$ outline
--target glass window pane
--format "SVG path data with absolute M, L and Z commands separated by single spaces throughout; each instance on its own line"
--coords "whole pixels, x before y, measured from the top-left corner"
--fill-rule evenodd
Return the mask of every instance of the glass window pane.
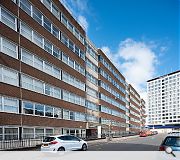
M 42 24 L 42 15 L 34 6 L 33 8 L 33 18 L 40 24 Z
M 3 82 L 6 83 L 13 85 L 18 86 L 18 73 L 12 70 L 5 68 L 3 68 Z
M 62 110 L 59 108 L 54 108 L 54 117 L 58 118 L 62 118 Z
M 43 48 L 43 39 L 38 33 L 34 32 L 33 33 L 33 42 L 40 47 Z
M 32 41 L 32 29 L 23 23 L 21 21 L 21 35 L 22 35 L 31 41 Z
M 41 58 L 35 57 L 34 58 L 34 66 L 37 70 L 38 69 L 42 71 L 43 69 L 43 60 L 39 59 Z
M 45 116 L 52 117 L 53 117 L 53 107 L 47 106 L 45 106 Z
M 18 113 L 18 108 L 19 110 L 18 106 L 19 108 L 18 104 L 18 100 L 10 98 L 4 97 L 4 111 L 7 112 L 11 112 Z
M 33 114 L 34 112 L 33 104 L 29 102 L 23 102 L 23 113 L 28 114 Z
M 23 48 L 21 51 L 21 58 L 22 62 L 23 62 L 32 66 L 33 66 L 33 55 L 25 50 Z
M 44 105 L 39 104 L 35 104 L 35 115 L 45 116 L 44 115 Z
M 52 44 L 49 42 L 45 40 L 44 43 L 44 49 L 51 54 L 52 54 Z
M 14 140 L 18 139 L 18 128 L 4 128 L 5 140 Z
M 22 76 L 21 78 L 22 82 L 22 87 L 26 89 L 33 90 L 33 79 L 27 76 L 23 75 Z
M 20 0 L 20 6 L 27 14 L 31 15 L 31 4 L 27 1 L 29 0 Z
M 2 52 L 3 52 L 8 55 L 12 57 L 17 59 L 18 57 L 17 49 L 17 45 L 16 45 L 13 43 L 3 38 L 2 39 Z
M 51 31 L 51 23 L 45 16 L 44 18 L 44 26 L 50 33 Z
M 23 128 L 23 138 L 26 139 L 30 139 L 34 138 L 34 128 Z
M 16 30 L 16 20 L 15 16 L 14 16 L 2 8 L 1 9 L 1 21 L 8 26 L 13 29 Z

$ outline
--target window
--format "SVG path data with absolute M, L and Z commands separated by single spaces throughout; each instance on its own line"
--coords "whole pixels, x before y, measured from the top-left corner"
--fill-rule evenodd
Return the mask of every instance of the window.
M 60 18 L 60 14 L 57 7 L 52 3 L 52 12 L 59 20 Z
M 62 14 L 61 18 L 61 22 L 67 27 L 67 22 L 68 22 L 64 15 L 62 13 L 61 16 Z
M 61 99 L 61 90 L 59 88 L 55 88 L 54 86 L 53 90 L 54 88 L 54 92 L 53 96 L 56 98 Z
M 0 96 L 0 97 L 0 111 L 4 110 L 3 109 L 2 98 L 2 96 Z
M 57 118 L 61 119 L 62 117 L 62 110 L 59 108 L 54 108 L 54 117 Z
M 69 21 L 68 24 L 68 28 L 73 34 L 73 29 L 74 27 L 73 26 Z
M 33 33 L 33 42 L 40 47 L 43 48 L 43 39 L 38 33 L 34 32 Z
M 42 128 L 35 128 L 35 138 L 43 138 L 44 136 L 44 129 Z
M 33 139 L 34 137 L 34 128 L 23 128 L 23 138 L 26 139 Z
M 61 73 L 60 69 L 53 67 L 53 76 L 59 79 L 61 79 Z
M 48 129 L 44 130 L 46 131 L 46 136 L 52 136 L 53 134 L 53 129 Z
M 69 59 L 69 63 L 68 63 L 71 68 L 74 68 L 74 62 L 70 57 Z
M 3 129 L 4 128 L 0 127 L 0 141 L 4 140 L 3 139 Z
M 33 66 L 33 55 L 27 51 L 26 51 L 23 49 L 21 49 L 21 58 L 22 62 L 23 62 L 29 65 Z
M 50 85 L 46 84 L 45 87 L 45 94 L 51 96 L 53 95 L 52 88 Z
M 15 99 L 4 97 L 4 110 L 5 112 L 9 112 L 18 113 L 18 108 L 19 110 L 18 106 L 19 108 L 18 101 L 19 100 Z
M 35 115 L 45 116 L 44 115 L 44 105 L 39 104 L 35 104 Z
M 50 10 L 51 10 L 51 1 L 49 0 L 43 0 L 43 4 Z
M 63 119 L 64 119 L 68 120 L 69 118 L 69 111 L 67 110 L 63 110 Z
M 69 41 L 69 46 L 70 50 L 74 52 L 74 44 L 70 39 Z
M 12 57 L 17 59 L 18 58 L 17 45 L 3 38 L 1 38 L 2 42 L 2 46 L 1 51 L 6 54 Z
M 74 112 L 70 111 L 70 120 L 75 120 L 75 116 Z
M 44 48 L 48 53 L 52 54 L 52 44 L 46 40 L 44 42 Z
M 17 23 L 16 25 L 16 20 L 15 16 L 14 16 L 5 10 L 6 9 L 1 8 L 1 21 L 8 26 L 14 30 L 18 30 L 16 28 Z
M 68 48 L 68 39 L 65 35 L 61 33 L 61 42 L 67 46 Z
M 39 93 L 42 93 L 43 95 L 44 90 L 44 86 L 42 82 L 38 80 L 34 80 L 34 90 Z
M 17 86 L 18 86 L 18 73 L 15 71 L 4 67 L 0 66 L 0 71 L 1 75 L 0 79 L 2 82 Z
M 53 117 L 53 107 L 47 106 L 45 106 L 45 116 L 52 117 Z
M 54 46 L 53 47 L 53 56 L 54 56 L 59 59 L 60 59 L 60 52 L 58 48 Z
M 43 70 L 43 60 L 42 60 L 39 58 L 35 56 L 34 57 L 34 66 L 36 69 Z
M 27 76 L 23 75 L 21 76 L 22 86 L 22 87 L 26 89 L 33 90 L 33 79 Z
M 67 64 L 68 64 L 68 56 L 67 55 L 63 53 L 62 56 L 62 61 Z
M 34 114 L 34 108 L 32 103 L 28 102 L 23 102 L 23 113 L 26 114 Z
M 45 16 L 44 18 L 44 25 L 45 29 L 47 29 L 50 33 L 51 31 L 51 23 Z
M 33 17 L 38 23 L 42 25 L 42 15 L 34 6 L 33 8 Z
M 18 128 L 4 128 L 4 134 L 5 140 L 14 140 L 18 139 Z
M 20 6 L 27 14 L 31 15 L 31 4 L 27 1 L 29 0 L 20 0 Z
M 44 71 L 49 74 L 51 75 L 52 73 L 52 65 L 48 63 L 45 62 L 44 65 Z
M 54 25 L 52 28 L 52 33 L 55 37 L 59 39 L 59 31 Z
M 20 31 L 21 35 L 22 35 L 31 41 L 32 41 L 32 29 L 23 23 L 21 21 L 21 30 Z

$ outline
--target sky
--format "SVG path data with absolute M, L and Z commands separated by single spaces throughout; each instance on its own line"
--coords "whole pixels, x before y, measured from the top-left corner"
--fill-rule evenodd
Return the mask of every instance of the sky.
M 147 80 L 175 71 L 180 70 L 180 28 L 180 0 L 110 0 L 112 1 L 104 0 L 61 0 L 68 8 L 81 25 L 85 28 L 87 35 L 97 48 L 101 48 L 124 76 L 125 76 L 128 83 L 131 83 L 144 99 L 146 99 L 146 85 Z

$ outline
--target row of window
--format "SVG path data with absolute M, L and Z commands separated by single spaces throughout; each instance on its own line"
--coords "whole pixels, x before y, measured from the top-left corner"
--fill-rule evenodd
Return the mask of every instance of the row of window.
M 125 82 L 119 75 L 118 73 L 117 75 L 117 73 L 105 59 L 101 56 L 100 55 L 100 60 L 105 67 L 119 80 L 122 84 L 125 84 Z
M 74 34 L 77 39 L 79 39 L 82 44 L 86 43 L 85 42 L 85 39 L 84 38 L 80 33 L 77 28 L 75 28 L 65 16 L 54 3 L 50 0 L 41 0 L 41 1 L 46 7 L 49 11 L 53 13 L 53 15 L 65 25 L 69 30 L 70 31 Z
M 125 111 L 126 110 L 125 106 L 121 105 L 120 103 L 113 99 L 101 93 L 100 94 L 100 98 L 106 102 L 111 104 Z
M 85 76 L 85 68 L 80 65 L 75 61 L 69 57 L 69 56 L 64 53 L 62 53 L 62 61 L 66 64 L 80 73 Z
M 86 72 L 86 76 L 87 80 L 94 84 L 94 85 L 98 86 L 98 79 L 93 76 L 93 75 L 88 72 Z
M 21 130 L 20 127 L 16 126 L 0 126 L 0 141 L 3 140 L 14 140 L 19 139 L 19 137 L 21 131 L 22 138 L 25 139 L 43 138 L 43 137 L 55 135 L 63 135 L 61 134 L 69 135 L 73 135 L 79 137 L 86 137 L 86 131 L 85 129 L 75 128 L 53 128 L 35 127 L 23 126 Z
M 105 89 L 107 91 L 112 94 L 116 97 L 120 99 L 121 101 L 126 102 L 124 97 L 123 97 L 117 92 L 108 85 L 108 84 L 101 80 L 100 83 L 101 87 Z
M 68 38 L 66 38 L 68 37 L 57 28 L 59 27 L 57 27 L 47 18 L 38 10 L 33 6 L 29 2 L 28 0 L 20 0 L 20 7 L 35 20 L 41 25 L 48 31 L 52 34 L 57 38 L 63 42 L 61 43 L 63 43 L 81 58 L 84 60 L 85 60 L 85 53 L 81 50 Z M 75 48 L 76 48 L 76 52 L 75 52 Z
M 101 118 L 101 122 L 102 124 L 111 125 L 109 126 L 113 125 L 112 126 L 124 127 L 128 126 L 124 123 L 123 123 L 116 121 L 104 118 Z
M 107 74 L 104 70 L 100 68 L 100 74 L 105 78 L 117 88 L 122 92 L 125 94 L 125 89 L 120 86 L 112 77 Z
M 21 22 L 20 25 L 21 28 L 20 33 L 25 37 L 30 40 L 37 45 L 52 55 L 59 59 L 61 59 L 61 52 L 59 48 L 58 48 L 46 39 L 44 38 L 40 35 L 25 24 Z M 7 25 L 12 28 L 15 28 L 17 19 L 8 12 L 2 8 L 0 6 L 0 13 L 1 11 L 0 17 L 2 17 L 3 16 L 7 18 L 0 18 L 0 22 L 1 21 Z M 18 58 L 18 53 L 17 55 L 18 50 L 17 49 L 17 45 L 15 45 L 15 44 L 8 42 L 5 38 L 3 42 L 3 46 L 2 50 L 4 50 L 4 52 L 15 58 Z M 76 62 L 71 59 L 63 53 L 62 57 L 63 62 L 64 62 L 82 74 L 85 75 L 85 69 L 80 65 Z M 11 20 L 7 20 L 11 18 L 14 17 L 14 23 L 12 24 L 8 22 Z M 71 64 L 65 62 L 66 56 L 68 60 L 72 62 Z
M 87 53 L 93 57 L 97 62 L 98 60 L 98 56 L 96 52 L 97 51 L 93 51 L 95 50 L 88 44 L 86 44 L 86 53 Z
M 56 87 L 34 78 L 26 75 L 25 74 L 21 74 L 21 84 L 22 88 L 24 88 L 33 91 L 50 96 L 55 98 L 62 99 L 64 100 L 78 105 L 85 106 L 85 99 L 73 93 L 67 92 L 69 91 L 61 90 L 60 88 Z M 19 79 L 18 72 L 14 70 L 6 68 L 7 67 L 0 66 L 0 82 L 2 82 L 17 86 L 19 86 Z
M 98 92 L 95 90 L 87 86 L 86 89 L 86 93 L 91 96 L 95 98 L 98 98 Z
M 108 107 L 101 105 L 101 112 L 102 112 L 115 116 L 120 117 L 124 119 L 127 119 L 127 116 L 124 114 L 115 110 L 111 109 Z
M 82 82 L 76 78 L 67 73 L 68 72 L 62 71 L 62 81 L 63 81 L 71 85 L 75 86 L 75 87 L 80 89 L 84 91 L 85 91 L 85 83 Z
M 88 59 L 86 59 L 86 65 L 94 71 L 98 73 L 98 67 L 92 62 Z
M 60 69 L 52 65 L 48 62 L 47 61 L 43 61 L 40 57 L 36 56 L 28 51 L 22 48 L 21 49 L 21 59 L 23 62 L 32 66 L 53 76 L 59 79 L 60 79 L 61 75 L 60 74 Z M 0 51 L 14 58 L 18 59 L 18 45 L 14 43 L 13 43 L 5 38 L 4 38 L 0 36 Z M 66 54 L 62 53 L 62 61 L 71 67 L 76 70 L 80 73 L 84 75 L 85 75 L 85 69 L 78 64 L 78 63 L 74 61 L 69 57 Z M 59 53 L 55 55 L 58 55 L 60 55 L 57 57 L 61 59 L 61 53 L 57 52 Z M 55 54 L 54 50 L 53 52 L 54 56 Z M 55 50 L 56 50 L 54 47 L 52 48 Z
M 92 110 L 99 111 L 99 106 L 92 102 L 88 101 L 86 101 L 86 106 L 87 108 Z

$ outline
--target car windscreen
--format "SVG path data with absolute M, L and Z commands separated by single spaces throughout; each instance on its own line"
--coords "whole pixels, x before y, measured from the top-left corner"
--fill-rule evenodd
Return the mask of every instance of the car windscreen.
M 180 147 L 180 137 L 167 137 L 164 142 L 163 145 L 169 146 Z
M 50 142 L 56 139 L 55 138 L 55 137 L 47 137 L 42 141 L 45 142 Z

